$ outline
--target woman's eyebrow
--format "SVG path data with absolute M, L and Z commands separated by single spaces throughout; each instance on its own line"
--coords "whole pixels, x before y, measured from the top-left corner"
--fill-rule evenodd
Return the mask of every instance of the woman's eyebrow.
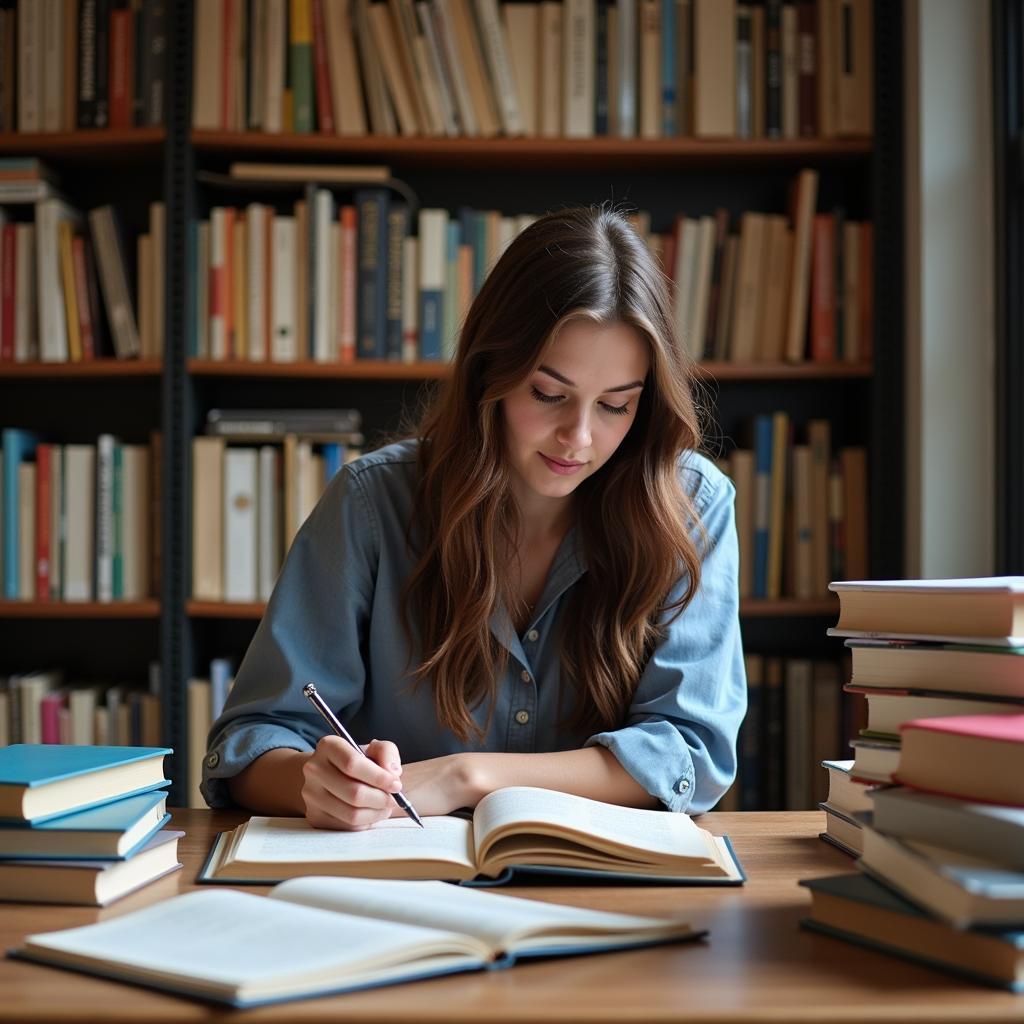
M 542 365 L 537 368 L 539 373 L 541 372 L 570 387 L 576 387 L 576 384 L 560 373 L 549 366 Z M 609 388 L 603 389 L 602 393 L 621 392 L 643 387 L 643 380 L 638 380 L 633 382 Z

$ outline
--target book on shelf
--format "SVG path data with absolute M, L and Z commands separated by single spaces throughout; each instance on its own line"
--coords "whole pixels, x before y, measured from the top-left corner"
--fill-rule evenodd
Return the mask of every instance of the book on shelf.
M 850 639 L 846 641 L 852 664 L 851 687 L 903 690 L 914 689 L 967 694 L 1007 699 L 1024 698 L 1024 648 L 1008 648 L 961 644 L 928 643 L 880 638 L 876 639 Z
M 163 758 L 172 751 L 162 747 L 92 746 L 73 746 L 19 743 L 0 748 L 0 820 L 38 822 L 103 804 L 115 799 L 164 787 L 170 783 L 163 776 Z
M 831 582 L 829 588 L 839 596 L 841 617 L 829 635 L 861 638 L 914 639 L 1009 647 L 1024 646 L 1024 577 L 1005 576 L 959 579 L 863 581 Z
M 391 168 L 385 165 L 360 165 L 263 163 L 236 161 L 229 165 L 229 176 L 239 181 L 262 182 L 278 182 L 282 181 L 321 184 L 364 184 L 387 181 L 391 176 Z
M 166 810 L 167 794 L 165 790 L 157 790 L 116 800 L 99 806 L 39 822 L 9 823 L 0 824 L 0 860 L 23 859 L 125 860 L 137 853 L 155 833 L 171 820 Z
M 880 832 L 867 820 L 863 828 L 864 845 L 858 867 L 927 911 L 957 927 L 1020 925 L 1024 918 L 1024 873 L 996 864 L 988 857 L 980 857 L 917 840 L 897 838 Z
M 882 833 L 898 839 L 918 841 L 988 859 L 1019 872 L 1024 872 L 1024 809 L 976 802 L 922 792 L 906 787 L 878 787 L 871 792 L 872 826 Z
M 1024 930 L 1019 927 L 972 929 L 956 929 L 924 912 L 883 885 L 864 875 L 847 874 L 800 881 L 811 893 L 810 916 L 801 920 L 803 926 L 828 935 L 905 958 L 978 981 L 1016 991 L 1024 991 Z
M 20 958 L 115 978 L 238 1007 L 331 994 L 457 972 L 509 967 L 521 959 L 581 954 L 697 939 L 705 935 L 680 919 L 610 913 L 451 887 L 439 882 L 299 878 L 280 884 L 266 896 L 230 890 L 191 892 L 95 925 L 29 936 L 14 955 Z
M 0 900 L 10 901 L 104 906 L 180 868 L 177 856 L 177 842 L 185 833 L 165 829 L 155 833 L 130 858 L 108 860 L 63 858 L 59 859 L 0 859 Z
M 527 787 L 511 787 L 490 793 L 478 804 L 471 821 L 451 816 L 427 816 L 422 830 L 406 819 L 391 818 L 364 832 L 336 832 L 313 829 L 302 819 L 256 817 L 217 837 L 198 880 L 211 882 L 276 881 L 309 873 L 358 875 L 364 877 L 477 881 L 481 884 L 502 884 L 522 874 L 562 874 L 574 878 L 612 878 L 694 884 L 741 884 L 745 876 L 727 840 L 698 827 L 687 815 L 615 806 L 562 793 Z
M 976 715 L 958 717 L 921 719 L 903 723 L 900 728 L 901 749 L 895 779 L 902 784 L 941 795 L 1024 808 L 1024 714 Z

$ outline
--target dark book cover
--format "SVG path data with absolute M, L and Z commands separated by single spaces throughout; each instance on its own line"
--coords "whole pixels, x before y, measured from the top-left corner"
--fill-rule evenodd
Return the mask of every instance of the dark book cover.
M 609 98 L 608 61 L 609 56 L 608 15 L 609 4 L 605 2 L 598 2 L 596 8 L 596 63 L 595 86 L 595 115 L 594 130 L 597 137 L 609 135 Z
M 140 126 L 158 126 L 164 124 L 167 69 L 167 8 L 165 0 L 146 0 L 137 20 L 136 81 L 135 123 Z
M 780 138 L 782 133 L 782 59 L 781 0 L 766 0 L 765 9 L 765 131 L 768 138 Z
M 386 351 L 388 360 L 397 361 L 402 360 L 402 339 L 403 245 L 405 237 L 409 234 L 410 222 L 410 213 L 408 205 L 402 201 L 391 204 L 387 214 L 386 325 Z
M 109 127 L 110 121 L 109 99 L 110 59 L 110 20 L 112 4 L 110 0 L 95 0 L 95 112 L 93 127 L 100 128 Z
M 88 129 L 96 126 L 97 21 L 97 0 L 80 0 L 78 11 L 77 106 L 76 123 L 79 128 Z
M 797 5 L 798 33 L 798 132 L 801 137 L 816 137 L 818 133 L 817 90 L 817 45 L 816 8 L 814 2 L 802 2 Z
M 385 359 L 387 351 L 387 221 L 389 194 L 386 189 L 358 189 L 354 195 L 358 224 L 358 247 L 357 352 L 360 359 Z

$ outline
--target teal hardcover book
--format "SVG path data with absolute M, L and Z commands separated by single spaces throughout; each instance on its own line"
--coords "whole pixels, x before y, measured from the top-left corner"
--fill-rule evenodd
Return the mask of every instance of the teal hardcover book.
M 0 749 L 0 821 L 28 821 L 37 822 L 108 803 L 113 800 L 167 786 L 170 782 L 163 777 L 163 758 L 172 751 L 168 748 L 147 747 L 34 744 L 14 744 Z
M 1024 991 L 1024 927 L 957 929 L 925 913 L 880 883 L 860 873 L 800 881 L 812 894 L 812 914 L 800 922 L 803 926 L 841 939 L 1014 991 Z
M 167 791 L 162 788 L 138 795 L 126 797 L 106 804 L 43 821 L 16 823 L 0 823 L 0 860 L 28 858 L 36 859 L 117 860 L 128 859 L 171 819 L 166 810 Z

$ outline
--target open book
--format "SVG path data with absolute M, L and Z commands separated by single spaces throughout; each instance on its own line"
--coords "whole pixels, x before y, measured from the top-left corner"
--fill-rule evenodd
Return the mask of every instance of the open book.
M 255 817 L 230 832 L 219 835 L 197 880 L 233 883 L 268 883 L 311 874 L 415 879 L 476 880 L 481 884 L 506 883 L 515 873 L 539 871 L 696 884 L 740 884 L 745 878 L 726 838 L 712 836 L 683 814 L 621 807 L 544 789 L 512 786 L 489 794 L 476 806 L 471 822 L 455 816 L 425 816 L 422 830 L 406 817 L 389 819 L 366 831 L 344 832 L 314 829 L 304 819 Z
M 282 883 L 265 896 L 229 890 L 191 892 L 97 924 L 30 936 L 12 956 L 165 989 L 240 1007 L 338 992 L 455 972 L 507 966 L 521 957 L 578 954 L 693 939 L 703 935 L 680 920 L 607 913 L 459 888 L 441 882 L 368 880 L 310 877 Z

